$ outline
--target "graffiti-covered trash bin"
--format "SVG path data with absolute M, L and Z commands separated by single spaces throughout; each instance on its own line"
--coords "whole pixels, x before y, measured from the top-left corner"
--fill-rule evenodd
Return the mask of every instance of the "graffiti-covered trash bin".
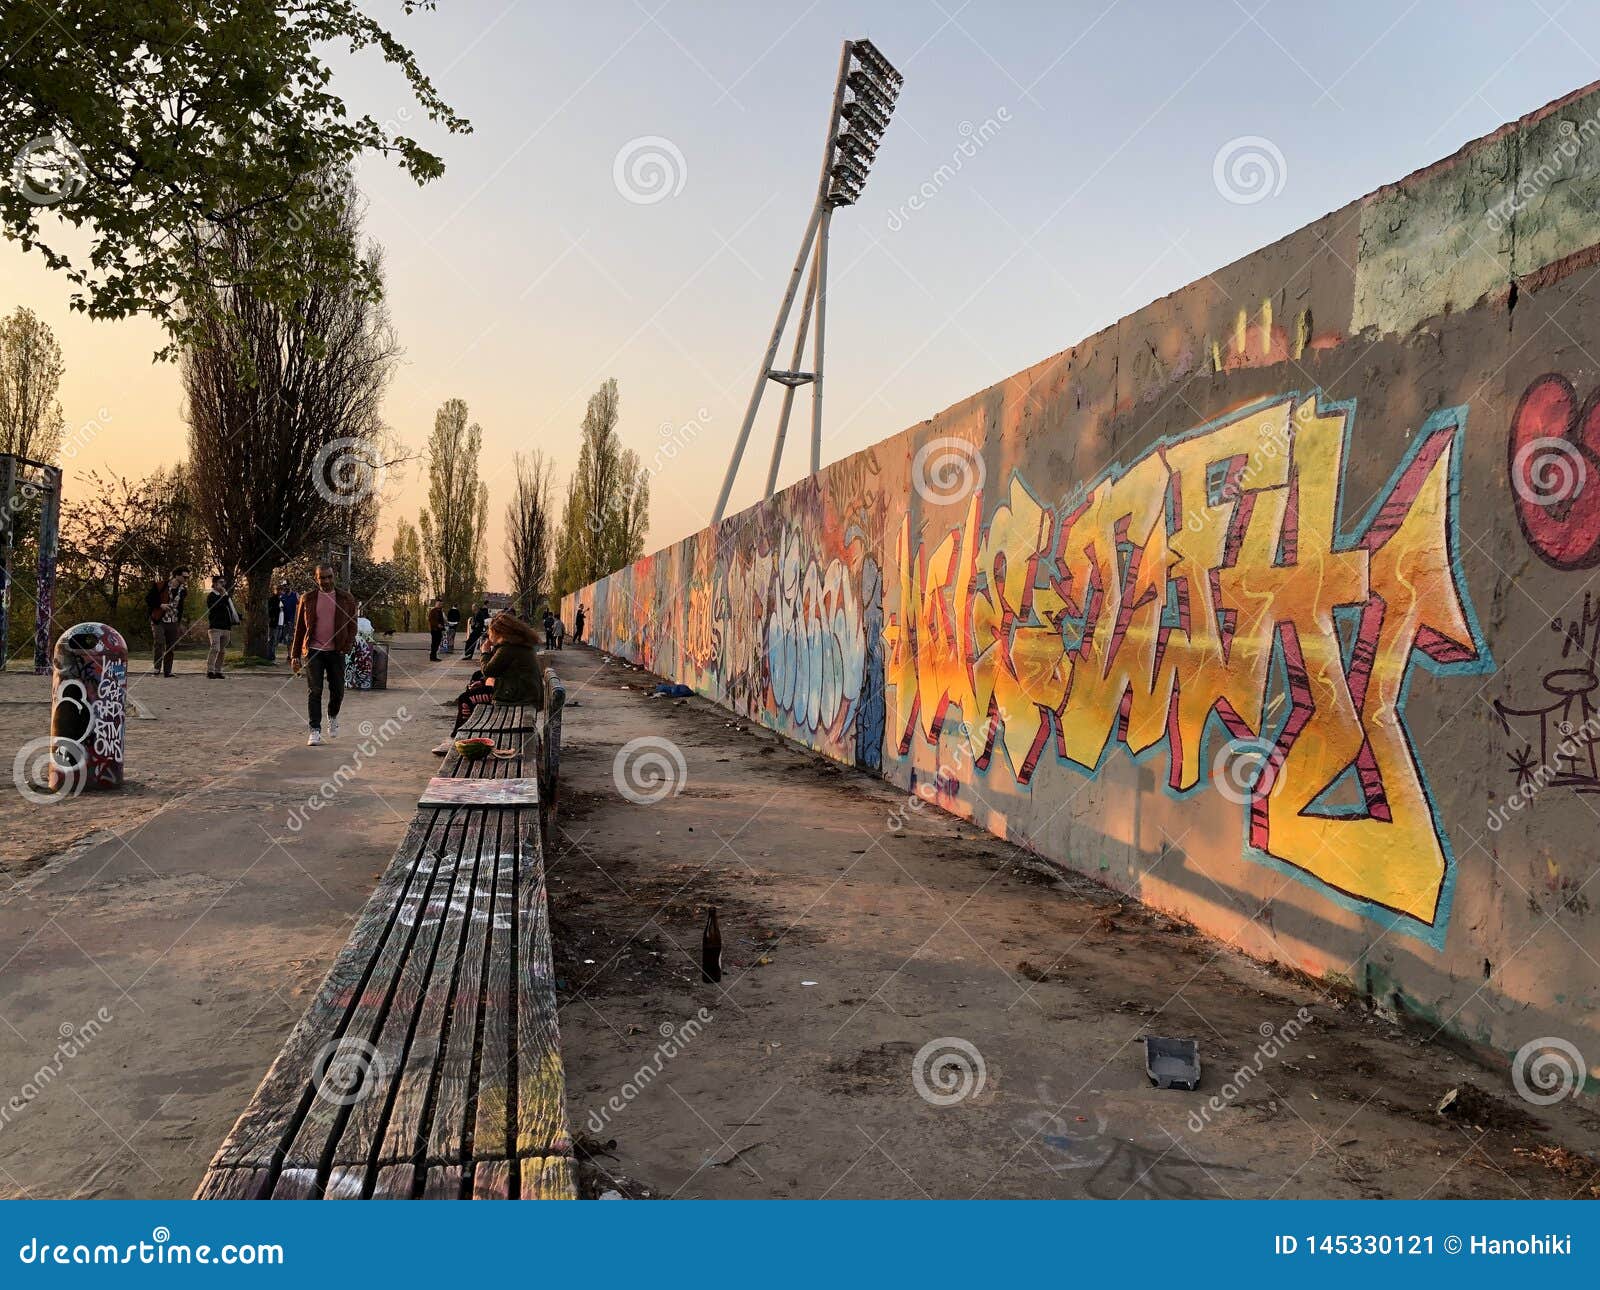
M 124 776 L 124 742 L 127 688 L 127 643 L 117 630 L 103 623 L 89 622 L 71 627 L 56 640 L 53 656 L 50 783 L 53 790 L 71 792 L 122 787 Z
M 348 690 L 372 690 L 373 662 L 373 644 L 369 637 L 358 636 L 346 657 L 346 670 L 345 685 Z

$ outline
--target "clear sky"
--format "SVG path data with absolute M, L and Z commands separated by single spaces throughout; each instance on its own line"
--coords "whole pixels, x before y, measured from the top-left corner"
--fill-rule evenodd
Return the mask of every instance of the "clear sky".
M 662 467 L 653 484 L 651 550 L 706 524 L 812 198 L 841 40 L 866 35 L 905 73 L 905 89 L 861 203 L 833 220 L 824 462 L 894 433 L 1214 269 L 1600 75 L 1600 6 L 1544 0 L 1473 3 L 1109 2 L 692 3 L 688 0 L 441 0 L 439 11 L 391 20 L 475 134 L 452 139 L 427 128 L 401 82 L 374 58 L 340 59 L 340 89 L 357 108 L 405 126 L 446 158 L 447 176 L 421 190 L 376 160 L 362 170 L 370 233 L 386 247 L 390 306 L 405 352 L 385 413 L 403 442 L 420 451 L 440 401 L 459 395 L 483 426 L 491 508 L 491 583 L 505 582 L 500 536 L 513 452 L 538 445 L 556 457 L 564 484 L 587 395 L 607 376 L 620 381 L 623 440 Z M 68 285 L 11 245 L 0 244 L 0 309 L 28 303 L 57 329 L 69 368 L 62 395 L 69 429 L 97 418 L 104 427 L 71 465 L 135 474 L 186 453 L 177 368 L 149 361 L 160 336 L 145 322 L 91 323 L 67 310 Z M 1281 190 L 1249 205 L 1225 200 L 1212 176 L 1219 148 L 1247 135 L 1267 139 L 1282 157 Z M 615 178 L 617 155 L 642 138 L 669 161 L 671 191 L 654 201 L 629 200 Z M 778 399 L 769 392 L 729 512 L 759 497 Z M 392 482 L 379 547 L 386 554 L 395 514 L 415 517 L 424 497 L 421 467 Z M 804 473 L 809 407 L 803 392 L 780 485 Z M 919 206 L 907 204 L 967 140 L 983 139 Z M 660 445 L 693 440 L 665 461 Z

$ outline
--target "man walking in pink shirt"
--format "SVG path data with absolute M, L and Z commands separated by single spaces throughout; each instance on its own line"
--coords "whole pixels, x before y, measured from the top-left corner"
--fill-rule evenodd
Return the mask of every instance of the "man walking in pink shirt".
M 305 667 L 308 680 L 308 746 L 322 744 L 322 692 L 325 681 L 329 691 L 328 709 L 329 739 L 339 734 L 338 715 L 342 704 L 346 657 L 356 638 L 357 605 L 348 591 L 336 590 L 334 569 L 325 563 L 316 567 L 317 590 L 300 597 L 290 651 L 291 667 L 296 676 Z

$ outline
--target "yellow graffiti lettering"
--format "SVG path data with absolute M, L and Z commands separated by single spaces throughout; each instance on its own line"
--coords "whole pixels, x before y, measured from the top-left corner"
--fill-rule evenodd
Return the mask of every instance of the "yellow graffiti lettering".
M 1451 560 L 1454 455 L 1463 412 L 1434 417 L 1359 534 L 1342 533 L 1339 506 L 1351 409 L 1290 396 L 1161 445 L 1104 478 L 1072 509 L 1042 506 L 1016 476 L 985 526 L 981 493 L 973 495 L 965 522 L 927 552 L 905 519 L 898 535 L 899 609 L 885 619 L 889 741 L 905 756 L 918 732 L 930 744 L 953 732 L 967 740 L 978 767 L 988 766 L 997 742 L 1014 780 L 1028 784 L 1053 732 L 1056 757 L 1093 773 L 1115 738 L 1136 755 L 1168 742 L 1170 789 L 1181 794 L 1201 784 L 1206 727 L 1215 716 L 1232 737 L 1252 739 L 1264 754 L 1248 807 L 1248 844 L 1353 899 L 1433 924 L 1446 886 L 1449 860 L 1400 711 L 1406 672 L 1418 652 L 1438 666 L 1468 666 L 1486 658 Z

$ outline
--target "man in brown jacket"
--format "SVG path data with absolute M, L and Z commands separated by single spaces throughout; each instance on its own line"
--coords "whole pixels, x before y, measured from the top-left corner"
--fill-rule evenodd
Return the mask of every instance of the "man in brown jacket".
M 328 713 L 330 739 L 338 736 L 345 677 L 346 657 L 356 637 L 357 604 L 349 592 L 335 589 L 335 574 L 331 565 L 321 564 L 316 569 L 317 589 L 300 597 L 290 651 L 291 668 L 298 676 L 304 664 L 308 680 L 308 745 L 315 746 L 322 744 L 322 692 L 325 679 L 329 690 Z
M 440 661 L 439 650 L 445 635 L 445 618 L 442 599 L 435 598 L 428 612 L 428 625 L 430 633 L 430 661 L 436 662 Z

